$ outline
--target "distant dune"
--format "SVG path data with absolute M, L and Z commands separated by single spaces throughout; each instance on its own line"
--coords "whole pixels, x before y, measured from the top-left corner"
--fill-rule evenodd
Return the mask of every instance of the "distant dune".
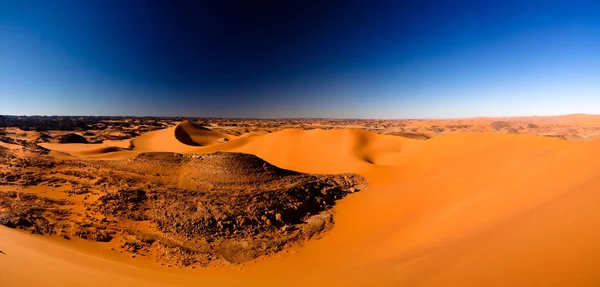
M 335 173 L 356 171 L 362 167 L 385 161 L 387 157 L 401 152 L 403 144 L 410 144 L 418 141 L 402 137 L 381 135 L 357 129 L 319 130 L 301 130 L 289 129 L 267 134 L 253 134 L 237 137 L 214 131 L 192 123 L 187 120 L 174 127 L 150 132 L 129 141 L 118 142 L 118 146 L 112 146 L 105 144 L 88 144 L 84 146 L 79 144 L 41 144 L 48 148 L 83 158 L 102 159 L 115 159 L 115 153 L 119 153 L 123 158 L 132 157 L 143 152 L 159 152 L 200 153 L 220 151 L 243 152 L 257 155 L 265 160 L 275 162 L 281 161 L 293 164 L 296 170 L 304 170 L 315 173 Z M 344 171 L 339 171 L 342 166 Z
M 569 141 L 556 138 L 504 133 L 451 133 L 424 140 L 377 134 L 357 129 L 315 130 L 288 129 L 266 134 L 253 134 L 238 138 L 183 121 L 175 127 L 147 133 L 119 146 L 103 147 L 87 144 L 84 151 L 80 146 L 44 145 L 56 151 L 91 159 L 113 159 L 115 153 L 124 158 L 150 151 L 201 153 L 224 151 L 253 154 L 280 168 L 313 173 L 358 173 L 368 180 L 370 188 L 344 199 L 336 207 L 336 227 L 319 240 L 311 241 L 293 253 L 257 261 L 241 267 L 175 271 L 132 260 L 100 259 L 96 253 L 66 248 L 59 244 L 6 229 L 0 228 L 0 262 L 2 277 L 14 286 L 46 282 L 66 286 L 149 286 L 149 281 L 158 286 L 206 285 L 259 286 L 594 286 L 600 286 L 600 214 L 597 206 L 600 201 L 600 140 Z M 599 125 L 600 118 L 574 115 L 553 119 L 581 125 Z
M 175 129 L 175 137 L 181 142 L 187 145 L 198 146 L 204 146 L 219 143 L 225 142 L 235 138 L 236 137 L 220 132 L 216 132 L 193 123 L 189 121 L 184 121 L 177 125 Z
M 398 137 L 380 135 L 357 129 L 342 129 L 338 130 L 284 130 L 252 138 L 246 143 L 228 150 L 254 154 L 270 162 L 277 164 L 283 164 L 294 170 L 316 173 L 327 173 L 356 172 L 361 169 L 376 164 L 383 156 L 401 152 L 403 144 L 412 140 Z M 194 152 L 202 152 L 201 148 Z

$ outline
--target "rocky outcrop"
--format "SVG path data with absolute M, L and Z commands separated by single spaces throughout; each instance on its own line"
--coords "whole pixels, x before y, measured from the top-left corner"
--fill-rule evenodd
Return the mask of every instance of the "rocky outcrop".
M 84 137 L 80 135 L 74 133 L 70 133 L 65 135 L 64 135 L 59 138 L 59 143 L 89 143 L 87 139 Z

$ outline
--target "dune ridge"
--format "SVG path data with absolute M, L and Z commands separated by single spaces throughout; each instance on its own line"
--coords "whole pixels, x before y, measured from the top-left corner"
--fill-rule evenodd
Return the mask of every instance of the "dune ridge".
M 294 169 L 300 171 L 307 169 L 302 167 L 307 165 L 311 173 L 327 173 L 354 172 L 368 165 L 384 163 L 388 157 L 399 154 L 402 150 L 403 145 L 413 146 L 421 143 L 419 141 L 401 137 L 377 134 L 359 129 L 311 130 L 288 129 L 266 134 L 253 134 L 237 137 L 223 133 L 215 132 L 189 121 L 184 121 L 173 127 L 147 133 L 133 139 L 120 142 L 119 145 L 101 144 L 89 144 L 85 145 L 77 144 L 42 144 L 45 148 L 70 154 L 77 157 L 93 159 L 109 159 L 133 157 L 139 153 L 150 152 L 205 153 L 221 151 L 250 153 L 254 154 L 268 161 L 282 161 L 295 163 Z M 304 156 L 307 152 L 315 155 L 311 158 Z M 339 165 L 348 167 L 342 171 L 339 170 Z M 228 139 L 220 142 L 219 139 Z
M 175 138 L 181 142 L 187 145 L 196 146 L 205 146 L 228 141 L 235 138 L 235 136 L 229 135 L 224 133 L 213 131 L 207 128 L 198 125 L 187 120 L 180 123 L 175 127 L 174 134 Z

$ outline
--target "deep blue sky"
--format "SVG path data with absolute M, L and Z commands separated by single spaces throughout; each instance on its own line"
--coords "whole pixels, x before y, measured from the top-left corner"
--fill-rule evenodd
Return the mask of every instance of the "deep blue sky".
M 600 113 L 600 1 L 262 1 L 0 1 L 0 114 L 123 115 L 254 117 L 434 118 L 484 116 L 537 115 L 576 113 Z

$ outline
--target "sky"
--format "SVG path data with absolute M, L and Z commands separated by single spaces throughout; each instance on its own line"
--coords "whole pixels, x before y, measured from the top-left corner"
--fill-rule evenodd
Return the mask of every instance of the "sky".
M 600 1 L 483 1 L 355 1 L 81 1 L 0 1 L 0 114 L 21 115 L 93 115 L 281 118 L 286 117 L 349 118 L 456 118 L 480 116 L 515 116 L 584 113 L 600 114 Z

